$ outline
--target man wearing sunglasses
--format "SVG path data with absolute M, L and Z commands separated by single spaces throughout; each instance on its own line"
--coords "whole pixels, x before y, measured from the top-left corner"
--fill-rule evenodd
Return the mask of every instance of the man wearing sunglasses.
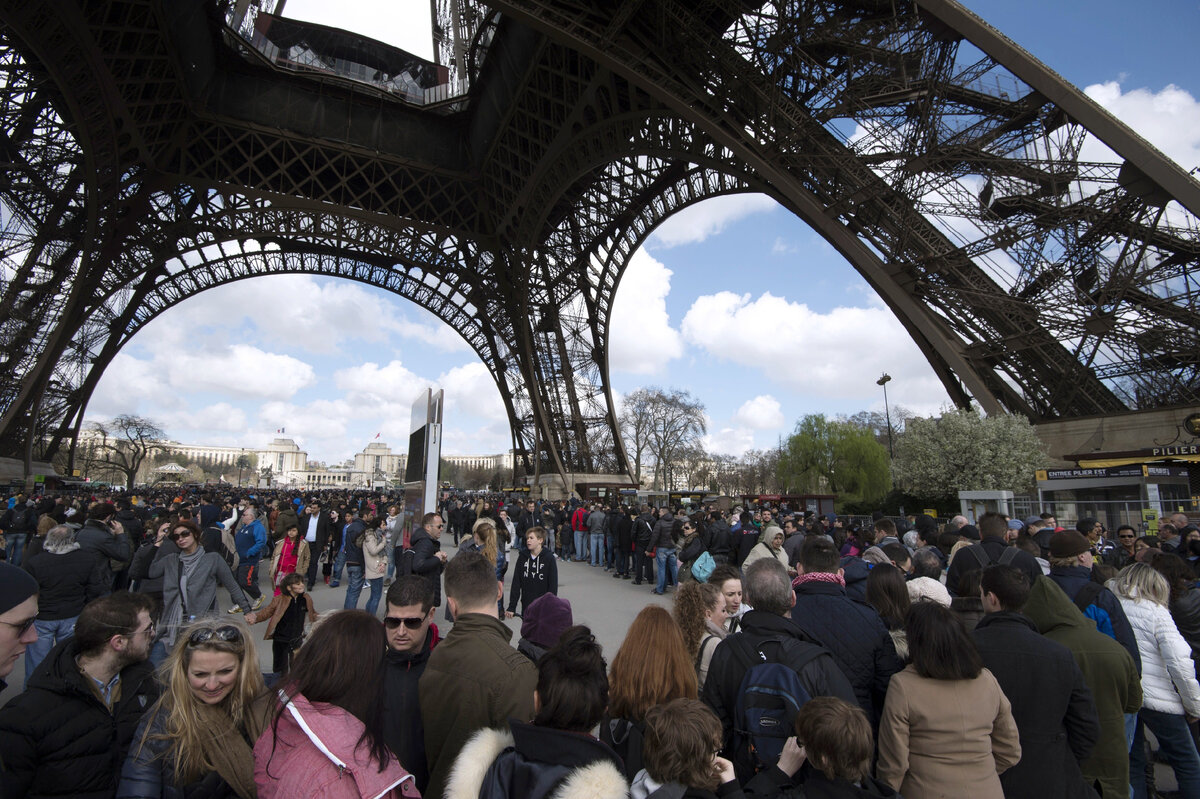
M 424 740 L 424 727 L 419 705 L 418 684 L 436 640 L 432 630 L 434 590 L 430 581 L 418 575 L 398 576 L 386 593 L 386 614 L 384 619 L 388 648 L 385 687 L 384 743 L 398 757 L 402 766 L 414 777 L 417 788 L 424 796 L 428 782 L 428 770 Z
M 447 554 L 441 550 L 440 539 L 446 524 L 440 514 L 430 512 L 425 514 L 422 520 L 422 529 L 414 531 L 411 540 L 411 547 L 413 551 L 413 572 L 425 577 L 431 582 L 434 592 L 433 607 L 441 606 L 440 597 L 441 576 L 447 561 Z

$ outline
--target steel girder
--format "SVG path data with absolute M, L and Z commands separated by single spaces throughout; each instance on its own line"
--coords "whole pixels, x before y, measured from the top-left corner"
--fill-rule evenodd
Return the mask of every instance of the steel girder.
M 80 0 L 50 4 L 0 0 L 6 43 L 0 54 L 0 142 L 8 154 L 0 179 L 3 284 L 0 288 L 0 446 L 11 451 L 31 426 L 51 450 L 76 429 L 95 381 L 121 345 L 152 317 L 203 288 L 258 274 L 308 270 L 373 283 L 415 300 L 460 331 L 492 371 L 511 417 L 515 447 L 527 465 L 558 472 L 627 471 L 607 378 L 608 312 L 628 258 L 659 221 L 693 201 L 733 191 L 764 191 L 805 219 L 855 265 L 906 325 L 956 401 L 1047 419 L 1198 402 L 1200 398 L 1197 183 L 1067 84 L 953 2 L 738 2 L 734 0 L 589 2 L 436 0 L 435 45 L 472 84 L 466 99 L 424 111 L 349 81 L 284 73 L 223 25 L 222 11 L 208 0 Z

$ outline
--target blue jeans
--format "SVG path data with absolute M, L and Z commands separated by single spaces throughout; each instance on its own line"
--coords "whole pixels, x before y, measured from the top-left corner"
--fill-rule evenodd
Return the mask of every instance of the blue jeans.
M 37 641 L 27 646 L 25 654 L 25 684 L 27 685 L 30 677 L 35 669 L 44 659 L 57 642 L 73 635 L 77 616 L 66 619 L 49 621 L 35 620 L 34 626 L 38 636 Z
M 1181 795 L 1189 797 L 1200 797 L 1200 755 L 1197 751 L 1184 716 L 1165 713 L 1143 708 L 1138 712 L 1139 719 L 1130 755 L 1130 777 L 1133 799 L 1146 799 L 1144 728 L 1148 726 L 1158 740 L 1160 753 L 1173 768 Z
M 22 554 L 28 537 L 28 533 L 9 533 L 5 535 L 6 545 L 6 552 L 9 564 L 18 567 L 22 565 Z
M 576 559 L 584 559 L 587 554 L 587 546 L 586 531 L 580 530 L 574 530 L 573 534 L 575 549 L 574 555 Z
M 672 582 L 677 582 L 677 570 L 676 549 L 659 547 L 656 551 L 655 558 L 656 562 L 657 582 L 655 592 L 660 594 L 665 593 L 667 569 L 670 568 Z
M 330 587 L 335 587 L 339 585 L 341 581 L 343 571 L 345 567 L 346 555 L 344 549 L 340 549 L 335 557 L 331 573 L 331 577 L 329 583 Z
M 604 552 L 604 537 L 603 533 L 590 533 L 591 561 L 591 566 L 599 566 L 602 564 Z
M 348 583 L 343 609 L 355 609 L 364 584 L 364 566 L 360 564 L 347 564 L 345 568 L 347 573 Z
M 383 593 L 383 578 L 373 578 L 366 581 L 370 588 L 370 594 L 365 608 L 368 613 L 375 616 Z
M 167 658 L 169 653 L 165 643 L 161 638 L 153 643 L 149 657 L 150 663 L 156 668 L 160 666 Z
M 388 554 L 387 556 L 388 560 L 386 576 L 387 579 L 392 579 L 394 574 L 396 565 L 395 562 L 395 556 L 396 548 L 388 544 Z

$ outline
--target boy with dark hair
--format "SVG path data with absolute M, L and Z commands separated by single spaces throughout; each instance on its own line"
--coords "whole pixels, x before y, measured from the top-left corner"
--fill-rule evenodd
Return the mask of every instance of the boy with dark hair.
M 678 698 L 652 708 L 645 715 L 644 768 L 635 775 L 631 788 L 632 795 L 655 799 L 677 796 L 714 798 L 719 794 L 724 799 L 739 799 L 744 795 L 736 780 L 733 763 L 718 755 L 722 745 L 722 725 L 711 709 L 697 699 Z
M 445 567 L 444 580 L 447 603 L 455 623 L 449 634 L 432 652 L 419 682 L 419 701 L 424 728 L 424 739 L 429 775 L 428 795 L 442 796 L 451 769 L 464 743 L 480 728 L 505 726 L 509 718 L 528 719 L 534 716 L 533 697 L 538 675 L 531 661 L 509 645 L 514 632 L 498 619 L 498 604 L 504 586 L 497 584 L 494 566 L 480 553 L 466 551 L 458 553 Z

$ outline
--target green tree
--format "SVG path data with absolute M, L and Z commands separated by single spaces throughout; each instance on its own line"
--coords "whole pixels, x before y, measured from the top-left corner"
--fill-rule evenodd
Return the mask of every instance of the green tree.
M 823 414 L 805 415 L 785 443 L 776 473 L 785 491 L 834 492 L 842 502 L 871 501 L 885 496 L 890 488 L 888 454 L 886 448 L 880 445 L 870 429 L 845 420 L 827 419 Z
M 1033 488 L 1035 470 L 1048 464 L 1047 449 L 1026 417 L 1002 414 L 984 417 L 974 410 L 957 410 L 944 413 L 939 418 L 921 418 L 908 420 L 904 434 L 896 442 L 896 477 L 911 494 L 933 498 L 956 497 L 959 491 L 990 490 L 1008 490 L 1022 492 Z

